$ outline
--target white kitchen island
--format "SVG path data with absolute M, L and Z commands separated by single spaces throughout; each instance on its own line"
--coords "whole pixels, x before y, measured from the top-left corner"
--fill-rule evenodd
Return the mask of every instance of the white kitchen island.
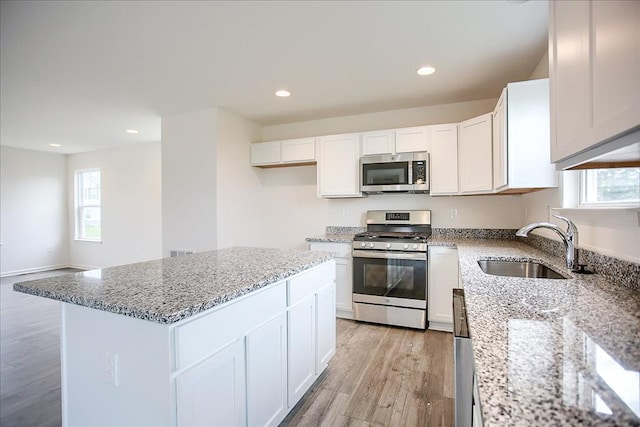
M 335 262 L 329 253 L 258 248 L 232 248 L 98 270 L 14 284 L 14 290 L 62 301 L 61 355 L 62 359 L 62 417 L 64 426 L 119 425 L 180 426 L 184 425 L 259 426 L 279 424 L 323 371 L 335 352 Z

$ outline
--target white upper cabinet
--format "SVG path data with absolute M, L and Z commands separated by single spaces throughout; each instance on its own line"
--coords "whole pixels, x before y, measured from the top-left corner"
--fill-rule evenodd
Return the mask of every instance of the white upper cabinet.
M 419 152 L 430 151 L 430 126 L 418 126 L 420 127 L 401 128 L 401 129 L 377 131 L 366 132 L 362 134 L 362 156 L 372 155 L 390 154 L 410 152 Z
M 459 186 L 460 194 L 472 194 L 493 192 L 493 179 L 492 134 L 492 113 L 488 113 L 459 123 L 458 157 L 459 179 Z
M 493 116 L 493 178 L 495 192 L 520 193 L 557 186 L 557 173 L 554 165 L 550 162 L 549 137 L 549 79 L 540 79 L 508 84 L 498 101 Z
M 430 151 L 430 126 L 420 126 L 416 127 L 404 128 L 395 130 L 395 148 L 397 153 L 410 152 L 417 152 Z
M 595 157 L 638 141 L 640 127 L 640 1 L 554 1 L 549 2 L 549 51 L 551 107 L 551 159 L 562 168 L 568 168 L 587 161 Z
M 281 155 L 281 146 L 280 141 L 272 141 L 274 142 L 254 143 L 251 144 L 251 166 L 268 165 L 279 164 Z
M 384 130 L 382 131 L 376 131 L 366 132 L 362 134 L 362 155 L 365 156 L 369 155 L 390 154 L 395 153 L 395 135 L 393 130 Z
M 289 166 L 307 164 L 312 164 L 316 162 L 315 138 L 301 138 L 289 140 L 255 143 L 251 144 L 251 166 L 268 167 Z
M 360 133 L 353 134 L 333 135 L 319 138 L 317 148 L 317 183 L 318 197 L 332 198 L 355 197 L 362 197 L 360 190 L 359 168 L 360 150 Z
M 452 195 L 458 193 L 458 124 L 444 124 L 431 126 L 431 140 L 430 163 L 431 178 L 430 195 Z

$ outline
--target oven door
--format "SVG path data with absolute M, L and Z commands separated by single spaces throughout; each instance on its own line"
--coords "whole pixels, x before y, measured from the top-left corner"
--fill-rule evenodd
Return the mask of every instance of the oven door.
M 358 294 L 393 298 L 408 299 L 426 301 L 427 277 L 427 262 L 426 253 L 414 253 L 353 250 L 353 293 Z

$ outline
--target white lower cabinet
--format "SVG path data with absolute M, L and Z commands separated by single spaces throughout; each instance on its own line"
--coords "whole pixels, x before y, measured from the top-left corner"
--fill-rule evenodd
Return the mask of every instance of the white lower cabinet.
M 246 335 L 246 373 L 247 395 L 247 425 L 252 426 L 270 426 L 277 425 L 287 415 L 287 323 L 286 314 L 283 312 Z
M 202 362 L 176 378 L 177 423 L 181 426 L 200 426 L 209 425 L 232 426 L 246 426 L 246 415 L 244 403 L 246 393 L 245 388 L 245 373 L 244 344 L 242 340 L 237 340 L 220 350 Z
M 312 294 L 288 309 L 288 322 L 290 326 L 288 333 L 288 404 L 291 408 L 296 404 L 312 384 L 315 378 L 315 340 L 316 329 L 315 326 L 315 295 Z
M 428 311 L 429 329 L 448 331 L 452 331 L 453 324 L 452 297 L 452 290 L 459 286 L 459 265 L 457 248 L 453 247 L 439 246 L 430 246 L 428 250 Z
M 335 294 L 335 262 L 324 264 L 297 277 L 301 281 L 295 280 L 289 281 L 288 297 L 289 305 L 287 309 L 288 325 L 288 403 L 290 408 L 296 404 L 326 367 L 328 362 L 335 353 L 336 345 Z
M 353 290 L 352 286 L 353 280 L 353 272 L 351 251 L 352 247 L 352 243 L 332 242 L 309 242 L 309 250 L 316 251 L 332 252 L 335 256 L 336 267 L 335 296 L 336 317 L 349 319 L 353 319 Z
M 317 291 L 315 295 L 316 319 L 316 349 L 315 374 L 318 375 L 326 368 L 331 358 L 335 355 L 336 349 L 336 289 L 334 283 L 330 283 Z

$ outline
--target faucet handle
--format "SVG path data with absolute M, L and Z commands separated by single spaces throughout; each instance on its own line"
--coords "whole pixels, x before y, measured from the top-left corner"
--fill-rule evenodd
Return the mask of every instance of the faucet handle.
M 569 235 L 573 235 L 577 234 L 577 228 L 573 222 L 569 219 L 565 217 L 558 215 L 554 214 L 553 216 L 567 223 L 567 234 Z

